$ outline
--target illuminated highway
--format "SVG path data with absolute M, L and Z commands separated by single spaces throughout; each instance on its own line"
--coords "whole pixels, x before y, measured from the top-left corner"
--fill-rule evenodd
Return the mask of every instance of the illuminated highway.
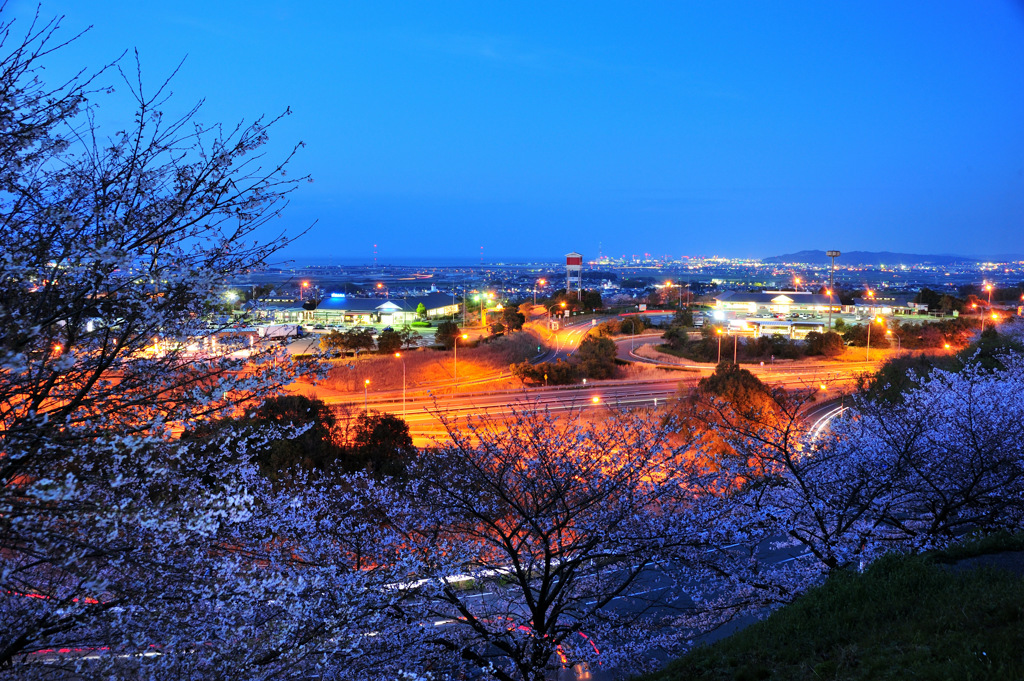
M 487 384 L 510 377 L 507 372 L 459 382 L 457 391 L 451 381 L 409 391 L 403 408 L 401 390 L 369 396 L 366 402 L 368 408 L 404 416 L 419 445 L 444 434 L 443 419 L 463 423 L 467 418 L 500 421 L 517 411 L 530 410 L 546 410 L 592 418 L 611 409 L 660 408 L 682 390 L 692 390 L 700 379 L 714 371 L 714 363 L 661 364 L 635 354 L 630 348 L 660 341 L 660 333 L 616 338 L 620 359 L 648 364 L 663 371 L 653 372 L 650 378 L 598 381 L 571 386 L 525 387 L 515 390 L 487 390 Z M 858 375 L 876 370 L 880 362 L 837 362 L 805 360 L 797 363 L 780 363 L 773 365 L 741 365 L 766 383 L 794 389 L 818 389 L 823 397 L 834 397 L 840 391 L 851 388 Z M 532 361 L 537 362 L 566 358 L 574 352 L 593 326 L 612 317 L 598 317 L 569 323 L 556 331 L 540 330 L 549 346 Z M 327 403 L 361 409 L 364 402 L 360 394 L 347 398 L 327 398 Z

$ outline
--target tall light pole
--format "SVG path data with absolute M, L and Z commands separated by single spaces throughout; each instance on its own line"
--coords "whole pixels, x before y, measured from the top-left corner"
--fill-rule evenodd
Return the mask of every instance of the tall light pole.
M 999 322 L 999 317 L 997 313 L 991 311 L 991 318 L 993 321 L 993 326 L 995 326 L 995 322 Z M 982 323 L 981 332 L 984 333 L 987 315 L 982 315 Z
M 718 359 L 717 364 L 721 364 L 721 344 L 723 331 L 720 328 L 715 330 L 718 336 Z
M 991 308 L 992 300 L 992 291 L 993 287 L 992 284 L 986 284 L 984 287 L 988 294 L 988 302 L 989 308 Z
M 874 301 L 875 292 L 870 289 L 865 289 L 865 295 L 867 299 L 868 303 L 868 307 L 869 315 L 873 318 L 875 314 Z
M 682 284 L 677 284 L 673 285 L 672 281 L 666 281 L 666 286 L 670 287 L 675 286 L 678 290 L 678 300 L 677 307 L 681 309 L 682 307 L 681 296 L 682 288 Z
M 481 326 L 486 326 L 485 309 L 486 300 L 493 297 L 493 294 L 489 293 L 483 293 L 478 297 L 480 298 L 481 312 Z
M 564 309 L 567 305 L 564 301 L 557 304 L 553 304 L 548 307 L 549 321 L 549 329 L 551 328 L 552 312 L 553 308 L 559 306 Z
M 825 253 L 831 259 L 830 274 L 830 281 L 828 294 L 829 296 L 829 329 L 831 332 L 832 326 L 832 315 L 834 284 L 834 267 L 835 259 L 841 255 L 840 251 L 836 250 L 830 250 Z
M 455 391 L 457 391 L 458 384 L 457 365 L 457 353 L 458 341 L 460 338 L 464 339 L 468 339 L 468 334 L 462 334 L 460 335 L 456 335 L 453 346 L 454 350 L 454 371 Z
M 898 344 L 898 348 L 897 352 L 900 353 L 901 351 L 901 338 L 898 334 L 894 334 L 891 330 L 886 330 L 886 335 L 889 336 L 895 336 L 897 339 Z
M 367 379 L 364 379 L 364 412 L 368 411 L 368 386 L 371 380 Z
M 866 354 L 866 361 L 870 361 L 870 342 L 871 328 L 873 323 L 877 323 L 881 324 L 883 320 L 879 317 L 880 318 L 873 318 L 868 321 L 867 335 Z
M 401 359 L 403 368 L 403 418 L 406 418 L 407 415 L 406 410 L 406 365 L 405 360 L 401 353 L 402 352 L 396 352 L 394 357 Z
M 537 299 L 537 289 L 538 285 L 542 286 L 546 284 L 546 281 L 543 279 L 538 279 L 535 283 L 533 291 L 534 296 L 534 305 L 536 305 Z

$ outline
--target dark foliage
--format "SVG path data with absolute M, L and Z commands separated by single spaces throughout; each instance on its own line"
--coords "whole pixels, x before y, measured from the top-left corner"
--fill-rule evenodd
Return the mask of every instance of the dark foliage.
M 512 375 L 525 383 L 560 385 L 576 383 L 581 379 L 581 372 L 578 366 L 559 359 L 555 362 L 546 362 L 534 365 L 527 362 L 512 365 L 510 368 Z
M 377 347 L 380 352 L 384 354 L 390 354 L 399 350 L 403 345 L 403 338 L 400 333 L 390 328 L 385 328 L 378 334 L 377 341 Z
M 451 350 L 455 345 L 456 339 L 460 332 L 458 325 L 455 321 L 445 321 L 439 322 L 435 336 L 435 341 L 446 349 Z
M 515 307 L 509 306 L 503 308 L 502 313 L 501 322 L 508 331 L 517 331 L 522 329 L 526 319 L 525 315 L 518 311 Z

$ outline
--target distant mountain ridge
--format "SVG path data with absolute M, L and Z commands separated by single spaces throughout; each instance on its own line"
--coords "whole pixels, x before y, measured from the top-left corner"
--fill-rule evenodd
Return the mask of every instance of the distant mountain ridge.
M 977 263 L 980 259 L 953 255 L 926 255 L 884 252 L 851 251 L 843 253 L 836 261 L 845 265 L 920 265 L 927 264 L 931 265 L 946 266 L 961 263 Z M 831 260 L 823 250 L 808 250 L 795 253 L 763 258 L 761 262 L 772 263 L 830 264 Z

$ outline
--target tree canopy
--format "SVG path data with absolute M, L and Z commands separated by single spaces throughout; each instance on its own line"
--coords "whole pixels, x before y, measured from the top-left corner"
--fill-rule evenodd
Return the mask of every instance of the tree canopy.
M 604 337 L 588 336 L 580 344 L 575 357 L 580 369 L 588 378 L 599 379 L 609 378 L 614 374 L 617 350 L 615 344 L 611 339 Z
M 446 349 L 452 349 L 455 345 L 456 339 L 461 332 L 456 322 L 447 320 L 439 323 L 435 335 L 436 342 L 440 344 Z
M 521 330 L 527 318 L 516 308 L 511 306 L 507 306 L 502 309 L 502 315 L 501 322 L 508 331 L 517 331 Z

